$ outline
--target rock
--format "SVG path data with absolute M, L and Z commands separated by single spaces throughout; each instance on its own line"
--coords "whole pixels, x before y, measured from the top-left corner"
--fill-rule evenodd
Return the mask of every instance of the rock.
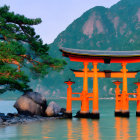
M 7 117 L 16 117 L 20 115 L 16 113 L 15 113 L 9 113 L 8 112 Z
M 0 124 L 3 123 L 3 119 L 0 118 Z
M 60 112 L 64 114 L 66 111 L 66 109 L 65 108 L 61 108 Z
M 55 116 L 57 116 L 60 112 L 61 108 L 58 106 L 60 105 L 58 105 L 53 101 L 51 102 L 50 102 L 46 110 L 45 109 L 45 114 L 50 117 Z
M 58 114 L 59 117 L 64 117 L 66 110 L 65 108 L 61 108 L 59 113 Z
M 5 117 L 5 114 L 4 113 L 0 113 L 0 117 Z
M 16 124 L 21 120 L 18 118 L 14 118 L 10 120 L 7 122 L 10 124 Z
M 55 117 L 47 117 L 36 115 L 31 116 L 27 115 L 16 114 L 14 113 L 15 114 L 9 113 L 7 115 L 2 118 L 0 116 L 0 126 L 6 126 L 14 124 L 26 124 L 32 122 L 39 121 L 50 120 L 54 119 L 53 120 L 60 117 L 63 117 L 58 115 Z
M 37 92 L 28 92 L 23 95 L 26 96 L 31 99 L 38 104 L 42 106 L 44 106 L 45 110 L 47 105 L 46 102 L 46 98 L 42 95 Z
M 41 106 L 33 101 L 33 100 L 24 96 L 21 96 L 16 102 L 14 105 L 14 106 L 17 110 L 19 114 L 32 115 L 42 115 L 43 114 L 43 110 Z
M 4 122 L 6 117 L 4 113 L 0 113 L 0 124 L 2 120 L 3 123 L 3 120 Z
M 19 98 L 18 98 L 15 104 L 14 105 L 14 106 L 17 110 L 19 114 L 28 115 L 41 115 L 43 116 L 45 112 L 45 110 L 47 106 L 46 100 L 45 97 L 40 94 L 36 92 L 28 92 L 24 94 Z

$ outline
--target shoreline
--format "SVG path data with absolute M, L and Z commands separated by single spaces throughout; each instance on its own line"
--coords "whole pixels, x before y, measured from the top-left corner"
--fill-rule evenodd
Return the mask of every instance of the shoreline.
M 47 117 L 40 116 L 36 115 L 31 116 L 29 115 L 25 115 L 15 114 L 9 113 L 5 116 L 0 116 L 0 127 L 10 126 L 13 125 L 22 124 L 26 124 L 34 122 L 38 122 L 39 121 L 41 122 L 47 120 L 53 120 L 65 118 L 66 117 L 61 116 Z M 2 112 L 1 114 L 3 114 Z

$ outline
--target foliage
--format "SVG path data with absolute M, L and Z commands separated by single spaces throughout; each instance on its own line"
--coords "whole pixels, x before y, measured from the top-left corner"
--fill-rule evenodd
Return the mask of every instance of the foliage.
M 34 19 L 30 19 L 26 17 L 23 15 L 15 14 L 14 12 L 10 12 L 8 6 L 2 6 L 4 7 L 0 7 L 0 86 L 0 93 L 2 93 L 8 90 L 13 90 L 26 91 L 31 90 L 28 84 L 30 82 L 30 78 L 28 74 L 37 76 L 36 77 L 36 78 L 40 77 L 44 77 L 50 70 L 53 70 L 62 69 L 65 64 L 66 64 L 64 60 L 55 59 L 49 56 L 48 52 L 49 48 L 47 44 L 43 44 L 43 42 L 39 35 L 35 34 L 35 29 L 32 27 L 41 23 L 41 19 L 39 18 Z M 26 70 L 30 70 L 31 71 L 27 73 L 23 72 Z

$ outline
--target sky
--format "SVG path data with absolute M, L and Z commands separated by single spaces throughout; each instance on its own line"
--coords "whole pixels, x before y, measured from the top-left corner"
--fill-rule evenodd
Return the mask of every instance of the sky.
M 108 8 L 117 3 L 120 0 L 0 0 L 0 6 L 6 5 L 10 6 L 10 11 L 15 11 L 13 12 L 18 13 L 30 18 L 36 18 L 40 17 L 42 19 L 42 23 L 36 26 L 35 27 L 36 33 L 40 35 L 43 40 L 43 42 L 49 44 L 53 42 L 54 40 L 58 35 L 60 33 L 66 29 L 73 21 L 79 17 L 85 12 L 90 9 L 96 6 L 103 6 Z

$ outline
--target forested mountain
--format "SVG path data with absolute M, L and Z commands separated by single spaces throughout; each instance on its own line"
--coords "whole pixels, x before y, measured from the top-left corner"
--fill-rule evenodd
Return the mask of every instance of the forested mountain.
M 98 6 L 91 9 L 86 12 L 80 17 L 67 27 L 66 30 L 59 34 L 55 41 L 51 44 L 52 48 L 57 47 L 57 48 L 61 46 L 63 47 L 80 49 L 84 49 L 105 50 L 135 50 L 139 49 L 140 39 L 139 40 L 140 32 L 140 1 L 138 0 L 121 0 L 120 2 L 108 9 L 108 8 Z

